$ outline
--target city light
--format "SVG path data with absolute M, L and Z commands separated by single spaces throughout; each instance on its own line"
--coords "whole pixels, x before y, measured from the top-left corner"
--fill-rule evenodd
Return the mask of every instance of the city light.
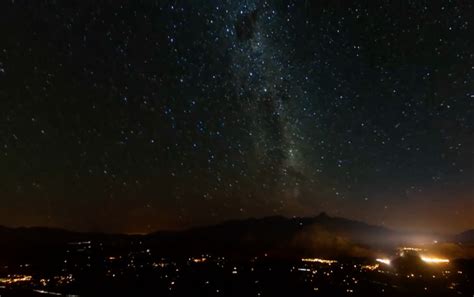
M 202 263 L 208 260 L 206 259 L 208 258 L 203 257 L 201 258 L 194 258 L 191 260 L 195 263 Z
M 442 264 L 451 262 L 449 260 L 449 259 L 440 258 L 424 256 L 420 256 L 421 260 L 427 263 L 434 264 Z
M 32 280 L 32 276 L 26 275 L 14 275 L 4 278 L 0 278 L 0 283 L 5 284 L 12 284 L 22 282 L 28 282 Z
M 412 251 L 419 252 L 424 250 L 420 248 L 410 247 L 401 247 L 400 250 L 405 251 Z
M 314 262 L 326 264 L 330 264 L 337 263 L 337 261 L 335 260 L 331 260 L 316 258 L 302 258 L 301 261 L 306 262 Z
M 380 263 L 387 264 L 385 265 L 389 265 L 391 264 L 391 260 L 386 258 L 377 258 L 376 261 Z
M 379 269 L 379 264 L 375 264 L 373 265 L 364 265 L 360 267 L 363 269 L 368 270 L 372 270 L 372 271 L 377 269 L 378 267 Z

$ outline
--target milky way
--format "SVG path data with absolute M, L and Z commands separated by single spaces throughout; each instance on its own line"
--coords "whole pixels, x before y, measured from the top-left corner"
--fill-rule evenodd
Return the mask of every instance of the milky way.
M 434 3 L 427 1 L 362 3 L 335 1 L 144 1 L 58 3 L 9 1 L 0 4 L 0 177 L 0 224 L 57 226 L 74 229 L 140 232 L 213 223 L 229 219 L 275 215 L 298 216 L 317 214 L 321 211 L 399 228 L 456 230 L 473 226 L 474 78 L 473 11 L 472 2 Z
M 298 118 L 300 115 L 298 109 L 305 99 L 294 79 L 295 66 L 288 62 L 288 56 L 291 50 L 283 40 L 279 40 L 273 30 L 281 24 L 282 20 L 268 4 L 260 1 L 260 5 L 248 6 L 244 9 L 237 10 L 236 33 L 238 41 L 233 43 L 231 58 L 231 69 L 235 76 L 236 98 L 243 103 L 244 110 L 250 124 L 248 133 L 254 141 L 255 161 L 258 165 L 257 169 L 262 169 L 260 174 L 266 175 L 268 186 L 277 191 L 268 195 L 284 195 L 279 199 L 298 198 L 303 168 L 300 152 L 300 142 L 304 142 L 304 136 L 299 129 L 300 122 Z M 286 205 L 289 201 L 281 200 L 282 204 Z

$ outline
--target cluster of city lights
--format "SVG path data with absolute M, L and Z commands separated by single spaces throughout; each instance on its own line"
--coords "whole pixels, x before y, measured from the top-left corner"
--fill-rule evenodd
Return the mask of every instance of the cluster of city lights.
M 372 270 L 372 271 L 377 269 L 378 267 L 379 269 L 379 264 L 375 264 L 373 265 L 365 265 L 361 266 L 362 269 L 367 270 Z
M 155 268 L 163 268 L 167 266 L 169 264 L 165 262 L 153 262 L 152 266 Z
M 26 275 L 8 275 L 8 276 L 4 278 L 0 278 L 0 283 L 5 284 L 12 284 L 22 282 L 28 282 L 32 280 L 32 276 Z
M 302 258 L 301 261 L 306 262 L 314 262 L 326 264 L 330 264 L 337 263 L 337 261 L 335 260 L 330 260 L 318 258 Z
M 419 252 L 424 250 L 420 248 L 410 247 L 401 247 L 400 250 L 405 251 L 412 251 Z
M 202 263 L 207 261 L 207 258 L 203 257 L 199 258 L 194 258 L 191 260 L 195 263 Z

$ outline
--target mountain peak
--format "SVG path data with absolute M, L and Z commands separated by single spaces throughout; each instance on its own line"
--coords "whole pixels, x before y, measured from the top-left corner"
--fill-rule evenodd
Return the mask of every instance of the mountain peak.
M 329 216 L 326 212 L 322 211 L 322 213 L 321 211 L 317 217 L 318 218 L 329 218 Z

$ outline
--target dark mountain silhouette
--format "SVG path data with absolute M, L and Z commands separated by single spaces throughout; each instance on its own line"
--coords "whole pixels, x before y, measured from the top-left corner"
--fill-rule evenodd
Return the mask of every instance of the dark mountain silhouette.
M 402 233 L 383 227 L 371 225 L 363 222 L 337 217 L 331 217 L 324 212 L 314 217 L 299 217 L 289 218 L 278 216 L 227 221 L 216 225 L 193 228 L 182 231 L 161 231 L 145 235 L 130 235 L 72 232 L 60 229 L 42 228 L 14 228 L 0 227 L 0 253 L 7 254 L 29 249 L 35 249 L 68 244 L 79 241 L 101 241 L 104 245 L 125 247 L 140 241 L 146 246 L 163 255 L 185 255 L 209 253 L 238 256 L 245 256 L 266 254 L 284 256 L 320 255 L 341 257 L 348 256 L 354 256 L 361 257 L 372 256 L 375 250 L 390 249 L 407 241 L 412 234 Z M 467 242 L 472 239 L 474 232 L 470 230 L 456 236 L 456 240 Z
M 470 244 L 474 244 L 474 229 L 471 229 L 456 235 L 454 238 L 454 241 L 461 243 Z
M 125 239 L 135 237 L 130 235 L 118 234 L 95 233 L 77 232 L 58 228 L 40 227 L 24 227 L 12 228 L 0 226 L 0 246 L 16 246 L 19 244 L 27 245 L 44 244 L 52 245 L 63 244 L 67 244 L 73 242 L 89 240 L 94 240 Z
M 186 251 L 191 251 L 195 253 L 206 252 L 222 252 L 240 255 L 268 253 L 280 255 L 295 254 L 305 254 L 310 255 L 313 251 L 319 254 L 356 255 L 364 255 L 368 253 L 369 246 L 384 247 L 400 239 L 400 234 L 384 227 L 374 226 L 361 222 L 335 217 L 330 217 L 326 213 L 322 213 L 316 217 L 287 218 L 280 216 L 252 219 L 228 221 L 217 225 L 195 228 L 180 232 L 158 232 L 148 235 L 146 239 L 154 245 L 162 247 L 162 251 L 166 253 L 172 248 L 173 252 Z

